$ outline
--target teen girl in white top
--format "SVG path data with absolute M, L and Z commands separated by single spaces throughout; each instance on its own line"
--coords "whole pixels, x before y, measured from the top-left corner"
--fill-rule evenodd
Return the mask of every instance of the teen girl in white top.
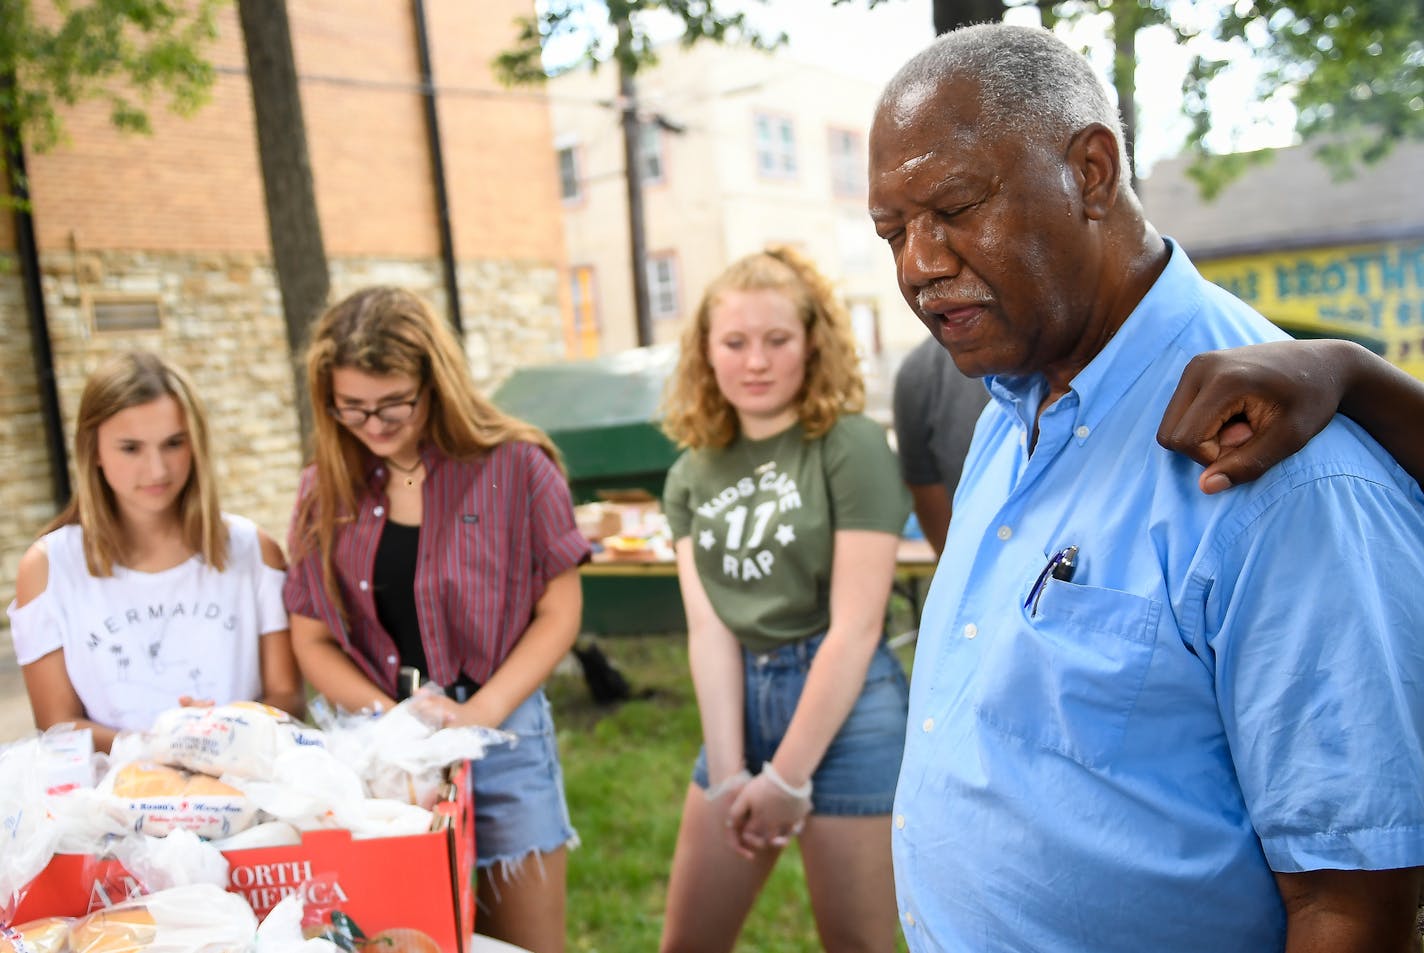
M 69 722 L 93 729 L 95 746 L 107 751 L 117 730 L 145 730 L 159 712 L 179 704 L 202 704 L 257 699 L 300 715 L 304 699 L 280 596 L 285 566 L 279 547 L 249 520 L 220 513 L 208 455 L 205 419 L 186 375 L 153 354 L 133 352 L 104 365 L 88 379 L 80 404 L 74 444 L 78 483 L 74 497 L 20 560 L 15 601 L 9 607 L 12 635 L 38 728 Z

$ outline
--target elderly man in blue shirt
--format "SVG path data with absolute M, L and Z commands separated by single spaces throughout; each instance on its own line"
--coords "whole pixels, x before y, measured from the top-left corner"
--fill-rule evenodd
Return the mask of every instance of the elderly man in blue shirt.
M 1381 953 L 1408 949 L 1424 862 L 1424 579 L 1424 499 L 1418 485 L 1356 425 L 1342 418 L 1258 481 L 1209 496 L 1198 490 L 1196 464 L 1157 446 L 1156 428 L 1182 370 L 1196 353 L 1283 337 L 1266 319 L 1199 276 L 1183 249 L 1153 230 L 1129 185 L 1119 117 L 1085 60 L 1044 30 L 985 24 L 948 34 L 908 63 L 883 93 L 870 135 L 870 208 L 879 232 L 892 248 L 904 297 L 965 374 L 986 377 L 992 400 L 981 419 L 954 502 L 949 538 L 922 617 L 892 838 L 901 918 L 912 951 L 1138 953 L 1153 951 Z

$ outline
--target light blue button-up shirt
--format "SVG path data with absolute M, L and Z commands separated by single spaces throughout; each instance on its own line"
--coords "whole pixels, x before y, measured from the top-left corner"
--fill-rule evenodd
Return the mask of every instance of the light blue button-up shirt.
M 1115 337 L 1043 414 L 1032 455 L 1026 446 L 1046 384 L 1042 378 L 994 378 L 955 500 L 950 535 L 922 615 L 893 831 L 895 870 L 902 925 L 915 953 L 1142 953 L 1149 950 L 1260 953 L 1284 948 L 1285 917 L 1271 871 L 1396 868 L 1424 864 L 1424 494 L 1356 425 L 1340 417 L 1300 453 L 1254 482 L 1209 498 L 1197 489 L 1198 465 L 1158 447 L 1154 433 L 1186 361 L 1200 351 L 1282 337 L 1266 320 L 1201 277 L 1175 245 L 1166 270 Z M 1035 603 L 1024 604 L 1050 557 L 1067 546 L 1079 547 L 1072 580 L 1047 578 Z

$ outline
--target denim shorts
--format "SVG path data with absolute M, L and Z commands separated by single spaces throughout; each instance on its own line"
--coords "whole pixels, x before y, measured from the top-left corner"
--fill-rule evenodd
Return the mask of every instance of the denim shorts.
M 890 814 L 903 750 L 907 718 L 908 684 L 902 666 L 883 641 L 872 657 L 860 695 L 813 775 L 812 814 L 857 816 Z M 815 653 L 824 639 L 824 633 L 762 653 L 743 652 L 745 694 L 744 751 L 748 770 L 754 774 L 773 756 L 786 731 L 800 697 Z M 709 785 L 705 745 L 693 770 L 693 782 L 704 789 Z
M 532 852 L 542 853 L 577 844 L 577 836 L 569 817 L 550 706 L 541 688 L 522 703 L 499 727 L 517 736 L 517 744 L 491 747 L 483 758 L 472 763 L 478 869 L 501 863 L 508 872 Z

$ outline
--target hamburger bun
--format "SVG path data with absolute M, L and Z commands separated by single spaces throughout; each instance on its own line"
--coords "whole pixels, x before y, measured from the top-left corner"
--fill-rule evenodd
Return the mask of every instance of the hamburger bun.
M 66 948 L 66 940 L 69 934 L 70 919 L 51 917 L 32 921 L 6 928 L 0 926 L 0 953 L 59 953 Z M 16 940 L 10 938 L 11 933 L 18 935 L 19 946 Z
M 152 917 L 144 906 L 134 906 L 95 912 L 75 923 L 70 932 L 70 946 L 73 953 L 141 953 L 154 939 L 157 931 Z
M 140 799 L 159 797 L 242 796 L 242 792 L 207 775 L 194 774 L 181 769 L 153 762 L 140 761 L 126 764 L 117 770 L 113 784 L 113 794 L 121 798 Z

